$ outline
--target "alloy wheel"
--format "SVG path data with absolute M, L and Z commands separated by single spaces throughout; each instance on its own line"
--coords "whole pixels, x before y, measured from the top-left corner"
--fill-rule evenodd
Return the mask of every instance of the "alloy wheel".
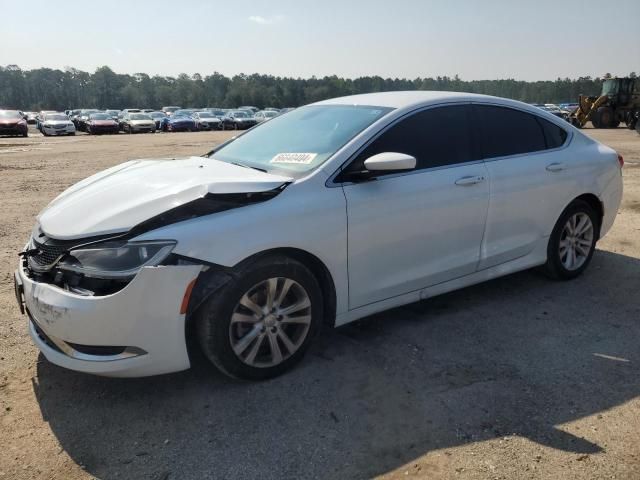
M 311 301 L 308 293 L 299 283 L 289 278 L 279 277 L 266 279 L 254 286 L 241 297 L 233 312 L 229 326 L 229 336 L 232 348 L 236 356 L 244 363 L 253 367 L 263 368 L 277 366 L 295 353 L 302 345 L 308 334 L 311 324 Z
M 569 218 L 564 227 L 560 238 L 559 247 L 559 252 L 560 260 L 566 269 L 572 271 L 579 269 L 588 259 L 593 245 L 594 237 L 594 227 L 590 217 L 585 213 L 580 212 L 573 215 Z

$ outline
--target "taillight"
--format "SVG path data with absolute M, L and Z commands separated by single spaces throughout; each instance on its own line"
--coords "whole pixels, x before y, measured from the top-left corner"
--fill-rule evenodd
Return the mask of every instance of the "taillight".
M 621 169 L 624 165 L 624 160 L 622 156 L 623 155 L 618 154 L 618 156 L 617 154 L 618 160 L 620 167 Z

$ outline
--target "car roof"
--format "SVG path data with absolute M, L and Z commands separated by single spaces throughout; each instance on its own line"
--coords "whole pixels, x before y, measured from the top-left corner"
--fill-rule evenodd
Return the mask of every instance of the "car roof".
M 518 101 L 500 97 L 478 94 L 459 92 L 425 91 L 394 91 L 390 92 L 382 92 L 340 97 L 326 100 L 315 103 L 312 105 L 354 105 L 387 107 L 396 109 L 397 114 L 425 106 L 451 102 L 474 102 L 485 103 L 510 107 L 530 112 L 548 119 L 555 118 L 555 116 L 538 107 Z
M 364 105 L 397 108 L 404 108 L 423 105 L 429 103 L 437 103 L 443 101 L 449 101 L 498 100 L 501 102 L 506 99 L 484 95 L 460 92 L 428 91 L 390 91 L 355 95 L 335 98 L 314 103 L 314 105 L 346 105 Z

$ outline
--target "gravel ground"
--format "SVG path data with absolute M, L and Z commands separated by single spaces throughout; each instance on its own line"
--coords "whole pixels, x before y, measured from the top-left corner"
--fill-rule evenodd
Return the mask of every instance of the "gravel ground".
M 640 479 L 640 347 L 640 141 L 640 135 L 622 128 L 614 130 L 584 130 L 625 155 L 625 198 L 613 231 L 601 242 L 586 275 L 568 284 L 550 281 L 535 272 L 524 272 L 381 314 L 339 329 L 326 329 L 299 368 L 281 378 L 259 384 L 228 381 L 201 360 L 188 372 L 143 379 L 108 379 L 67 371 L 48 363 L 32 345 L 14 300 L 12 271 L 38 211 L 64 188 L 96 171 L 133 158 L 200 154 L 229 136 L 228 132 L 53 138 L 0 139 L 0 479 L 45 478 L 63 479 L 112 478 L 160 479 L 245 478 L 281 479 L 334 478 L 512 479 L 517 478 Z

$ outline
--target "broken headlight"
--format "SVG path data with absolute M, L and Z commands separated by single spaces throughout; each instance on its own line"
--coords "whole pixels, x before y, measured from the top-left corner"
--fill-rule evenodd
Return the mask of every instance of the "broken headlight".
M 143 267 L 157 265 L 169 255 L 176 243 L 175 241 L 161 241 L 125 242 L 111 241 L 98 244 L 81 247 L 72 250 L 56 265 L 57 269 L 75 272 L 88 277 L 107 279 L 124 279 L 132 277 Z

